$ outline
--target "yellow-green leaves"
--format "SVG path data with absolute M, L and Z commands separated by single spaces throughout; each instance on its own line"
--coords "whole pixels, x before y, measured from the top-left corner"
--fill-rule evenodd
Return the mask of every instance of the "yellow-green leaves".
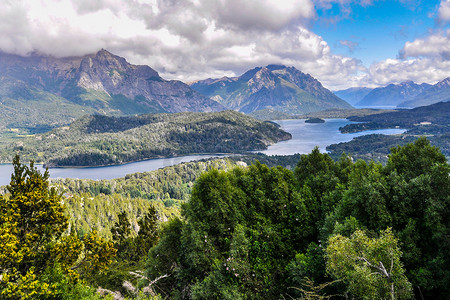
M 68 224 L 61 201 L 61 196 L 54 188 L 50 188 L 48 182 L 49 175 L 47 171 L 42 175 L 31 163 L 29 167 L 21 164 L 17 156 L 13 161 L 14 171 L 10 184 L 7 188 L 10 193 L 7 197 L 0 195 L 0 299 L 43 299 L 55 292 L 57 287 L 42 280 L 42 274 L 48 269 L 58 264 L 66 277 L 71 274 L 73 279 L 79 277 L 73 270 L 79 266 L 83 266 L 84 274 L 96 272 L 106 268 L 116 252 L 111 242 L 105 240 L 99 237 L 95 231 L 85 235 L 83 240 L 74 234 L 64 235 Z
M 400 261 L 401 253 L 397 239 L 393 234 L 390 228 L 380 233 L 380 238 L 370 238 L 362 230 L 356 230 L 350 238 L 338 234 L 330 238 L 328 246 L 326 250 L 327 254 L 327 271 L 336 278 L 344 281 L 347 285 L 350 292 L 364 299 L 408 299 L 411 295 L 411 285 L 404 274 L 404 270 Z

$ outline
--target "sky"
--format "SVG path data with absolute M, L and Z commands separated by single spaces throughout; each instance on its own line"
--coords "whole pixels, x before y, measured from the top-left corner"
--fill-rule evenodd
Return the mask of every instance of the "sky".
M 294 67 L 317 78 L 328 89 L 337 90 L 353 87 L 375 87 L 412 80 L 417 83 L 425 82 L 433 84 L 450 76 L 450 0 L 361 0 L 355 1 L 343 0 L 65 0 L 0 0 L 0 51 L 26 56 L 35 53 L 60 57 L 92 54 L 103 48 L 127 59 L 130 63 L 148 65 L 157 71 L 164 79 L 175 79 L 187 82 L 201 79 L 240 75 L 249 69 L 270 64 L 282 64 Z

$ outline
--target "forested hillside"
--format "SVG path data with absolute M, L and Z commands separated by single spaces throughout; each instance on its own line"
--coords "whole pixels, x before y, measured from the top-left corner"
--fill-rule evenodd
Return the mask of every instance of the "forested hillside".
M 415 292 L 418 297 L 444 299 L 450 295 L 448 284 L 450 278 L 448 252 L 450 245 L 448 238 L 450 193 L 449 166 L 441 153 L 423 138 L 413 144 L 393 149 L 386 166 L 360 161 L 353 163 L 346 156 L 335 162 L 326 154 L 322 154 L 316 149 L 311 154 L 302 156 L 294 172 L 281 168 L 269 168 L 258 163 L 247 168 L 238 168 L 227 172 L 212 170 L 202 175 L 193 188 L 191 201 L 183 208 L 183 220 L 173 220 L 163 227 L 159 243 L 150 250 L 147 265 L 147 276 L 152 279 L 165 274 L 170 275 L 159 283 L 160 292 L 172 298 L 213 299 L 273 299 L 294 297 L 328 295 L 374 299 L 410 299 Z
M 354 162 L 346 155 L 335 161 L 315 148 L 310 155 L 301 155 L 294 171 L 280 166 L 271 168 L 258 162 L 249 166 L 226 159 L 184 164 L 147 173 L 130 175 L 122 179 L 104 181 L 66 180 L 51 182 L 58 188 L 65 187 L 65 195 L 61 196 L 47 184 L 48 174 L 40 175 L 35 169 L 19 164 L 16 157 L 12 184 L 8 187 L 6 195 L 0 195 L 0 232 L 4 238 L 0 239 L 0 272 L 0 294 L 8 299 L 17 299 L 22 292 L 35 299 L 98 299 L 119 294 L 134 299 L 282 299 L 360 298 L 377 299 L 447 299 L 450 295 L 449 242 L 450 196 L 450 166 L 438 148 L 431 146 L 424 137 L 414 143 L 392 149 L 386 165 L 361 161 Z M 76 215 L 95 222 L 94 228 L 109 223 L 111 241 L 106 240 L 94 230 L 79 228 L 80 224 L 73 220 Z M 177 207 L 181 201 L 172 201 L 172 197 L 182 197 L 181 218 L 175 214 L 166 222 L 163 207 Z M 32 234 L 27 240 L 19 224 L 28 224 Z M 53 221 L 46 227 L 39 226 L 42 217 Z M 45 233 L 45 241 L 35 238 L 39 232 Z M 61 214 L 64 210 L 71 216 L 69 220 Z M 34 255 L 25 248 L 37 249 Z
M 341 132 L 346 133 L 368 130 L 388 128 L 403 128 L 410 129 L 416 127 L 422 123 L 427 122 L 431 124 L 447 127 L 449 122 L 450 102 L 441 102 L 433 105 L 419 107 L 408 110 L 401 110 L 379 114 L 349 117 L 350 121 L 361 122 L 360 124 L 351 124 L 347 125 L 341 129 Z
M 48 166 L 92 166 L 117 164 L 153 158 L 168 157 L 198 153 L 232 153 L 265 149 L 268 145 L 291 138 L 290 134 L 280 129 L 278 125 L 270 122 L 263 122 L 233 111 L 226 111 L 215 113 L 197 113 L 155 114 L 121 117 L 111 117 L 96 115 L 86 116 L 75 121 L 70 126 L 57 128 L 47 133 L 29 137 L 14 143 L 4 145 L 0 150 L 0 162 L 11 162 L 13 156 L 18 153 L 26 160 L 33 160 L 44 163 Z
M 189 200 L 192 187 L 196 179 L 204 172 L 212 168 L 227 170 L 237 165 L 235 161 L 227 159 L 214 159 L 195 162 L 184 163 L 149 172 L 131 174 L 126 177 L 108 180 L 67 179 L 53 179 L 51 183 L 63 191 L 67 210 L 74 229 L 80 233 L 87 231 L 91 228 L 95 228 L 101 236 L 111 238 L 110 230 L 121 211 L 127 211 L 131 224 L 137 224 L 138 218 L 142 216 L 149 207 L 153 205 L 157 208 L 161 221 L 165 221 L 174 216 L 180 216 L 181 204 Z
M 100 236 L 111 238 L 110 230 L 121 211 L 127 210 L 131 223 L 136 224 L 139 217 L 153 204 L 157 209 L 162 222 L 174 216 L 180 216 L 181 204 L 187 202 L 190 198 L 192 187 L 197 178 L 204 172 L 213 168 L 221 170 L 228 170 L 238 166 L 247 166 L 258 160 L 270 166 L 276 166 L 280 165 L 289 168 L 294 168 L 300 158 L 300 154 L 289 156 L 268 156 L 260 154 L 241 155 L 225 158 L 216 158 L 180 164 L 149 172 L 130 174 L 122 178 L 106 180 L 73 179 L 69 178 L 63 179 L 52 179 L 51 183 L 64 193 L 64 199 L 73 227 L 77 232 L 82 233 L 94 227 L 98 232 Z
M 420 136 L 427 136 L 433 145 L 438 146 L 446 157 L 450 160 L 450 102 L 442 102 L 435 104 L 416 108 L 409 110 L 402 110 L 373 115 L 358 117 L 350 117 L 349 119 L 360 123 L 346 125 L 339 130 L 343 133 L 348 133 L 369 130 L 391 128 L 403 128 L 408 130 L 404 134 L 392 136 L 382 135 L 370 135 L 358 137 L 349 142 L 331 145 L 327 147 L 333 157 L 338 158 L 343 152 L 351 155 L 356 159 L 363 159 L 367 161 L 374 160 L 386 163 L 390 147 L 404 145 L 415 140 Z

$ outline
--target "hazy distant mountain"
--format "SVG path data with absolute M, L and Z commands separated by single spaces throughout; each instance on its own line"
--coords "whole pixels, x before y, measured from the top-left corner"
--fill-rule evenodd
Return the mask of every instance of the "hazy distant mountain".
M 385 87 L 375 88 L 370 92 L 360 101 L 355 106 L 396 106 L 402 102 L 410 100 L 430 87 L 431 85 L 424 83 L 419 85 L 411 81 L 407 81 L 397 85 L 391 84 Z
M 354 88 L 350 88 L 343 90 L 335 91 L 334 94 L 346 101 L 352 105 L 355 105 L 364 98 L 367 94 L 373 90 L 372 88 L 360 87 L 352 87 Z
M 322 86 L 320 82 L 308 74 L 305 74 L 293 67 L 288 67 L 280 65 L 269 65 L 265 67 L 258 67 L 248 71 L 239 77 L 225 77 L 218 79 L 209 79 L 198 81 L 191 83 L 191 87 L 201 93 L 219 102 L 227 108 L 241 111 L 247 113 L 265 109 L 271 109 L 291 114 L 299 114 L 335 108 L 347 109 L 352 107 L 347 103 Z
M 44 102 L 51 106 L 51 102 L 56 99 L 65 105 L 74 106 L 66 113 L 72 117 L 78 117 L 78 114 L 72 114 L 71 110 L 75 107 L 86 112 L 97 112 L 116 115 L 157 112 L 210 111 L 224 110 L 223 106 L 193 90 L 187 85 L 179 81 L 169 81 L 161 78 L 157 72 L 148 66 L 141 66 L 129 64 L 125 59 L 112 54 L 104 49 L 95 54 L 79 57 L 59 58 L 36 55 L 32 55 L 28 57 L 0 53 L 0 104 L 5 105 L 13 111 L 17 108 L 14 99 L 20 108 L 21 103 L 33 100 Z M 73 120 L 60 120 L 60 123 L 68 123 Z M 23 115 L 17 110 L 18 117 L 22 119 Z M 40 113 L 46 113 L 41 108 Z M 6 105 L 4 99 L 9 100 Z
M 397 107 L 414 107 L 430 105 L 436 103 L 441 102 L 445 102 L 450 101 L 450 77 L 447 78 L 437 83 L 421 93 L 415 97 L 411 100 L 400 103 Z

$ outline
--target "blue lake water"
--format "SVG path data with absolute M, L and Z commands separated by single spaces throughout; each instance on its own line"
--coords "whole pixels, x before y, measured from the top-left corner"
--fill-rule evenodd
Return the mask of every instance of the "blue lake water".
M 339 132 L 339 127 L 352 123 L 345 119 L 327 119 L 325 123 L 312 124 L 303 122 L 306 120 L 285 120 L 275 121 L 286 131 L 292 134 L 292 139 L 287 141 L 280 142 L 271 146 L 266 150 L 260 152 L 270 155 L 289 155 L 297 153 L 309 153 L 317 145 L 323 153 L 327 145 L 343 142 L 347 142 L 358 136 L 375 133 L 388 134 L 400 134 L 406 130 L 400 129 L 393 129 L 366 131 L 357 133 L 347 134 L 343 134 Z M 173 158 L 154 159 L 114 166 L 81 168 L 53 168 L 49 170 L 51 178 L 68 178 L 103 179 L 109 179 L 121 177 L 132 173 L 150 171 L 180 163 L 214 157 L 220 155 L 193 155 Z M 0 186 L 9 184 L 11 174 L 13 169 L 11 164 L 0 165 Z M 43 170 L 41 165 L 37 167 Z
M 304 120 L 281 120 L 276 122 L 281 125 L 282 129 L 292 134 L 292 139 L 287 141 L 283 141 L 268 147 L 268 149 L 260 152 L 269 155 L 289 155 L 297 153 L 305 154 L 310 152 L 317 145 L 322 152 L 325 152 L 326 146 L 343 142 L 347 142 L 358 136 L 377 133 L 389 135 L 394 134 L 401 134 L 407 130 L 401 129 L 394 129 L 372 130 L 347 134 L 342 134 L 339 130 L 339 128 L 351 123 L 353 123 L 345 119 L 326 119 L 326 123 L 305 123 Z

